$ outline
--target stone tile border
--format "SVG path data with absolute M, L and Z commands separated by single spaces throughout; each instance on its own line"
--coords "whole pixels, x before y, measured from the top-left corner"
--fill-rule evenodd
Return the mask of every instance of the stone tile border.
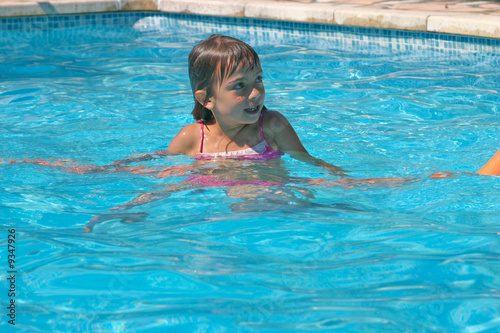
M 155 11 L 179 13 L 189 13 L 203 15 L 230 16 L 304 22 L 311 22 L 355 26 L 445 33 L 494 38 L 500 38 L 500 16 L 481 13 L 472 13 L 445 11 L 401 10 L 387 9 L 361 4 L 355 1 L 344 1 L 304 2 L 269 0 L 265 1 L 239 0 L 48 0 L 44 1 L 28 0 L 0 0 L 0 17 L 87 13 L 131 11 Z

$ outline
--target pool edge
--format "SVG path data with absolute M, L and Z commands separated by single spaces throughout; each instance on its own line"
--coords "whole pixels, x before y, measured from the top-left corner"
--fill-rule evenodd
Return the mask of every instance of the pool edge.
M 33 16 L 64 14 L 75 14 L 138 11 L 151 11 L 205 15 L 270 19 L 284 21 L 307 22 L 353 26 L 372 28 L 379 28 L 426 32 L 433 32 L 500 39 L 500 16 L 481 13 L 472 13 L 437 11 L 398 10 L 378 8 L 353 4 L 287 2 L 272 0 L 263 1 L 235 0 L 229 2 L 221 0 L 71 0 L 25 1 L 5 0 L 0 3 L 0 17 Z

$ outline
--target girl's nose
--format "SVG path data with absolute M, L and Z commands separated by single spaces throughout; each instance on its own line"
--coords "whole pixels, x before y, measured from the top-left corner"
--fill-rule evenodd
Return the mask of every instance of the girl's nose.
M 261 89 L 254 87 L 250 93 L 249 98 L 250 99 L 252 100 L 257 98 L 262 94 Z

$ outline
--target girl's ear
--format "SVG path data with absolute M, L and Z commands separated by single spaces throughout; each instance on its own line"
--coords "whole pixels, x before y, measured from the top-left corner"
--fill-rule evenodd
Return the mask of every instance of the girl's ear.
M 202 89 L 195 92 L 195 94 L 194 94 L 196 99 L 201 105 L 210 110 L 212 110 L 214 106 L 213 99 L 212 97 L 208 98 L 207 99 L 206 90 Z

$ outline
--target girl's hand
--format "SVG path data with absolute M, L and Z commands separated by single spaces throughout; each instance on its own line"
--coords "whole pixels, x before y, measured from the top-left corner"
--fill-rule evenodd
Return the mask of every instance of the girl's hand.
M 438 172 L 434 173 L 429 177 L 433 179 L 449 178 L 453 177 L 453 174 L 450 172 L 446 172 L 446 171 L 444 172 Z

